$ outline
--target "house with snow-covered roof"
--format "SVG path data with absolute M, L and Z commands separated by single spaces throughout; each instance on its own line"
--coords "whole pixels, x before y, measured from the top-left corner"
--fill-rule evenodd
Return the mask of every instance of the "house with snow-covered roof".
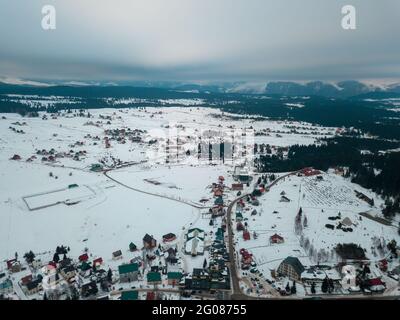
M 13 291 L 13 284 L 11 280 L 10 279 L 6 279 L 5 281 L 0 283 L 0 294 L 5 294 L 12 293 Z
M 284 238 L 281 236 L 275 233 L 275 234 L 270 237 L 270 243 L 272 243 L 279 244 L 284 242 Z
M 150 234 L 146 234 L 143 238 L 143 245 L 145 249 L 151 249 L 156 247 L 157 245 L 157 241 L 153 238 L 155 237 L 148 235 Z
M 120 278 L 120 282 L 124 282 L 137 281 L 138 279 L 138 275 L 139 265 L 136 263 L 132 263 L 128 264 L 125 264 L 118 266 L 118 269 Z
M 185 253 L 193 256 L 202 255 L 204 254 L 204 249 L 205 245 L 204 244 L 205 234 L 204 230 L 197 228 L 192 228 L 194 229 L 189 229 L 187 234 L 186 237 L 185 249 Z

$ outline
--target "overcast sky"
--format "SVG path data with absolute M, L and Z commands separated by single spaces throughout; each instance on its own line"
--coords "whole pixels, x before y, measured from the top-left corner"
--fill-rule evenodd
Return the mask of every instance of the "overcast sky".
M 173 0 L 0 0 L 0 77 L 85 81 L 90 80 L 170 80 L 193 81 L 222 80 L 234 81 L 303 80 L 384 79 L 400 79 L 400 0 Z M 57 30 L 44 31 L 41 26 L 41 7 L 46 4 L 55 5 L 57 16 Z M 357 10 L 357 30 L 343 30 L 341 26 L 341 7 L 347 4 L 353 4 Z

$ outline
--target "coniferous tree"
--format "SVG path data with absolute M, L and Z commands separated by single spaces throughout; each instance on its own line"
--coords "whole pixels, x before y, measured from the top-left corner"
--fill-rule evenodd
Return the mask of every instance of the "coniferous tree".
M 296 284 L 294 280 L 293 283 L 293 284 L 291 288 L 291 294 L 296 294 L 297 290 L 296 289 Z
M 315 285 L 314 281 L 311 286 L 311 293 L 314 294 L 316 293 Z
M 60 259 L 58 253 L 56 252 L 53 257 L 53 261 L 56 263 L 58 263 Z
M 110 282 L 112 282 L 112 271 L 110 267 L 107 274 L 107 280 Z
M 207 261 L 205 258 L 203 264 L 203 269 L 206 269 L 207 265 Z
M 327 293 L 328 291 L 329 284 L 328 283 L 328 279 L 327 277 L 325 278 L 324 279 L 321 286 L 321 290 L 323 293 Z

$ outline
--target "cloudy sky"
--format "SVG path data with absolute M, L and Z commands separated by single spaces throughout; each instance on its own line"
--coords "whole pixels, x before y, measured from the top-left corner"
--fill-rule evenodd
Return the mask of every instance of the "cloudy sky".
M 400 0 L 394 0 L 159 0 L 0 0 L 0 77 L 51 80 L 101 81 L 135 80 L 226 81 L 311 80 L 378 79 L 400 79 Z M 357 30 L 343 30 L 341 26 L 341 7 L 347 4 L 355 5 L 357 12 Z M 57 21 L 56 30 L 44 31 L 41 26 L 42 8 L 47 3 L 56 7 Z

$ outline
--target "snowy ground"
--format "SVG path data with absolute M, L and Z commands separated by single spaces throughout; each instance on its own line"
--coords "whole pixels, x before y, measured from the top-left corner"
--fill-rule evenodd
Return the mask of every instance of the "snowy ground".
M 258 238 L 244 241 L 241 232 L 236 234 L 237 250 L 244 247 L 253 254 L 258 268 L 266 278 L 272 279 L 271 271 L 277 269 L 282 260 L 289 256 L 297 256 L 304 266 L 316 265 L 318 261 L 318 252 L 323 249 L 326 253 L 318 262 L 333 265 L 339 260 L 338 256 L 332 253 L 334 247 L 339 243 L 356 243 L 366 249 L 366 257 L 375 262 L 381 259 L 386 255 L 374 255 L 370 248 L 374 246 L 373 237 L 383 239 L 387 242 L 393 239 L 399 240 L 397 229 L 360 216 L 359 212 L 380 212 L 379 207 L 382 203 L 382 199 L 364 189 L 333 173 L 322 174 L 323 180 L 319 181 L 315 177 L 306 177 L 290 176 L 279 182 L 260 198 L 260 206 L 255 207 L 260 214 L 253 216 L 249 215 L 252 209 L 245 211 L 244 218 L 248 224 L 250 233 L 256 232 Z M 295 219 L 300 207 L 307 218 L 307 226 L 302 230 L 303 239 L 309 238 L 310 245 L 315 249 L 311 252 L 300 245 L 300 234 L 295 234 Z M 337 216 L 340 211 L 342 221 L 347 217 L 353 222 L 352 228 L 354 232 L 345 232 L 339 229 L 332 230 L 325 227 L 325 224 L 337 224 L 327 218 L 331 216 Z M 375 200 L 375 207 L 371 207 L 365 202 L 356 197 L 354 189 L 361 191 Z M 284 243 L 278 244 L 270 244 L 269 237 L 276 233 L 284 238 Z M 282 191 L 291 202 L 280 202 Z
M 244 128 L 251 125 L 256 129 L 267 128 L 284 131 L 288 123 L 267 121 L 235 120 L 215 109 L 170 107 L 166 108 L 90 110 L 91 118 L 76 116 L 77 113 L 64 113 L 53 117 L 47 114 L 47 120 L 42 120 L 43 113 L 37 118 L 24 118 L 14 114 L 1 114 L 0 129 L 0 220 L 0 256 L 2 260 L 12 257 L 16 251 L 22 254 L 29 249 L 38 252 L 49 250 L 60 244 L 69 245 L 74 252 L 79 253 L 86 247 L 98 255 L 110 257 L 112 252 L 118 249 L 126 249 L 129 242 L 141 243 L 141 239 L 146 232 L 158 237 L 169 232 L 179 234 L 183 227 L 199 220 L 199 210 L 189 205 L 133 191 L 109 179 L 100 173 L 89 172 L 90 166 L 102 159 L 108 164 L 113 156 L 124 162 L 143 162 L 137 165 L 109 172 L 110 176 L 131 187 L 196 203 L 203 198 L 211 199 L 205 206 L 212 205 L 212 194 L 207 187 L 220 175 L 228 176 L 233 167 L 229 165 L 210 166 L 205 164 L 167 165 L 160 159 L 145 163 L 149 148 L 146 143 L 119 143 L 111 140 L 111 148 L 106 149 L 103 141 L 105 129 L 118 129 L 127 128 L 145 130 L 144 141 L 161 136 L 166 127 L 179 124 L 179 128 L 189 135 L 201 130 L 233 126 Z M 25 162 L 39 150 L 53 149 L 58 153 L 86 151 L 77 161 L 69 157 L 61 157 L 52 162 L 41 162 L 42 155 L 38 155 L 30 162 Z M 314 143 L 316 136 L 292 135 L 292 139 L 265 137 L 257 137 L 257 141 L 284 146 L 291 143 Z M 52 206 L 34 211 L 28 210 L 27 203 L 33 207 Z M 78 184 L 79 188 L 58 192 L 53 191 L 65 190 L 70 184 Z M 20 161 L 9 160 L 15 153 L 22 157 Z M 78 203 L 67 206 L 64 201 Z M 25 132 L 19 134 L 9 127 Z M 161 146 L 155 145 L 153 150 Z M 227 180 L 228 185 L 233 181 Z
M 42 112 L 38 118 L 24 118 L 14 114 L 0 114 L 0 261 L 12 259 L 17 251 L 20 257 L 30 249 L 45 261 L 51 259 L 51 253 L 59 244 L 71 247 L 71 256 L 79 256 L 87 247 L 92 257 L 100 257 L 115 271 L 120 263 L 129 261 L 134 255 L 127 249 L 130 241 L 141 247 L 143 237 L 147 232 L 160 241 L 163 235 L 171 232 L 177 234 L 177 247 L 181 253 L 187 228 L 194 227 L 215 232 L 220 223 L 209 227 L 209 218 L 202 215 L 215 203 L 210 187 L 222 174 L 228 187 L 233 183 L 234 162 L 209 164 L 208 159 L 199 161 L 195 155 L 198 142 L 195 138 L 203 131 L 252 128 L 258 134 L 253 141 L 283 148 L 295 144 L 312 144 L 322 137 L 334 134 L 336 128 L 323 128 L 304 123 L 249 118 L 223 113 L 216 109 L 193 106 L 195 102 L 182 101 L 191 106 L 136 109 L 112 109 L 90 110 L 90 117 L 86 112 L 80 117 L 77 112 L 48 115 L 44 121 Z M 318 252 L 325 250 L 325 263 L 334 264 L 339 257 L 330 253 L 337 243 L 352 242 L 362 245 L 368 258 L 379 261 L 381 255 L 374 255 L 371 249 L 374 236 L 387 241 L 398 238 L 396 229 L 360 216 L 359 212 L 368 212 L 372 215 L 379 214 L 382 200 L 369 192 L 332 173 L 324 174 L 321 182 L 314 177 L 302 177 L 292 176 L 280 182 L 259 198 L 258 215 L 250 216 L 253 206 L 247 205 L 249 210 L 243 212 L 253 239 L 244 242 L 241 233 L 236 234 L 236 249 L 246 248 L 254 255 L 257 266 L 265 278 L 271 278 L 271 270 L 276 269 L 281 261 L 288 256 L 297 256 L 305 266 L 316 264 Z M 110 148 L 105 145 L 106 130 L 138 130 L 142 131 L 142 142 L 110 140 Z M 182 141 L 183 150 L 192 152 L 167 163 L 161 150 L 165 148 L 167 139 L 176 140 L 178 134 Z M 300 207 L 307 218 L 307 226 L 303 228 L 303 239 L 307 238 L 314 249 L 312 254 L 300 244 L 300 235 L 294 232 L 295 217 Z M 353 223 L 353 232 L 326 229 L 325 224 L 333 222 L 328 217 L 338 215 L 339 211 L 342 219 L 348 217 Z M 207 250 L 203 256 L 193 257 L 180 254 L 182 271 L 189 272 L 202 265 L 208 254 Z M 360 191 L 375 199 L 375 209 L 356 197 L 354 190 Z M 37 150 L 52 150 L 58 155 L 54 161 L 42 161 L 43 154 L 38 155 Z M 107 176 L 100 172 L 90 172 L 91 165 L 101 162 L 109 169 Z M 276 233 L 284 237 L 284 244 L 269 244 L 269 237 Z M 120 261 L 112 261 L 111 253 L 120 249 L 125 257 Z M 226 192 L 223 199 L 232 201 L 236 196 L 236 192 Z M 280 202 L 282 190 L 291 202 Z M 19 155 L 22 160 L 9 160 L 14 155 Z M 244 193 L 251 192 L 252 187 L 245 187 Z M 79 156 L 76 160 L 70 155 L 78 152 Z M 254 231 L 259 238 L 253 240 Z M 5 267 L 4 262 L 0 268 L 0 273 Z M 300 295 L 303 288 L 297 288 Z M 117 162 L 122 166 L 115 168 Z M 245 285 L 251 287 L 251 282 Z

